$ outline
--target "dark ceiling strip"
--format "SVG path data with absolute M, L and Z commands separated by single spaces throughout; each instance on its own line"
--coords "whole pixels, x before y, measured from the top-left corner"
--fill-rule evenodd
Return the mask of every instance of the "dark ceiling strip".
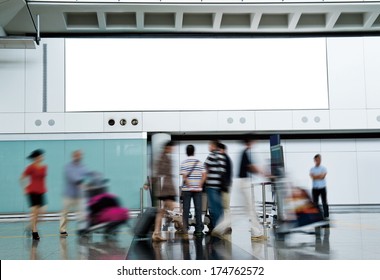
M 279 134 L 282 140 L 301 140 L 324 139 L 375 139 L 380 138 L 380 131 L 372 132 L 367 132 L 359 133 L 355 132 L 329 133 L 280 133 L 282 132 L 274 133 L 257 133 L 253 131 L 249 134 L 255 139 L 260 140 L 269 140 L 270 136 L 275 134 Z M 177 141 L 197 141 L 220 140 L 241 140 L 245 139 L 248 132 L 240 132 L 242 133 L 230 134 L 225 134 L 221 133 L 215 134 L 172 134 L 171 136 L 172 140 Z M 147 136 L 149 141 L 154 133 L 151 133 Z
M 363 37 L 378 36 L 380 35 L 380 31 L 341 31 L 337 32 L 333 31 L 329 32 L 273 32 L 258 32 L 254 33 L 236 32 L 231 33 L 225 32 L 183 32 L 178 33 L 174 32 L 154 32 L 135 30 L 137 31 L 121 32 L 104 32 L 92 33 L 80 32 L 76 33 L 62 32 L 63 33 L 55 32 L 51 32 L 41 33 L 41 37 L 50 38 L 299 38 L 322 37 Z M 28 34 L 27 32 L 26 36 L 35 36 L 35 34 Z

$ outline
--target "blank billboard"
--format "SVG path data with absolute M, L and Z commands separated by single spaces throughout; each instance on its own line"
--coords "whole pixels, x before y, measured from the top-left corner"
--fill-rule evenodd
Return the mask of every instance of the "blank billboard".
M 66 53 L 66 112 L 101 111 L 187 111 L 228 110 L 271 110 L 294 109 L 328 109 L 328 95 L 326 49 L 326 38 L 320 38 L 136 38 L 89 38 L 84 39 L 66 39 L 65 45 Z

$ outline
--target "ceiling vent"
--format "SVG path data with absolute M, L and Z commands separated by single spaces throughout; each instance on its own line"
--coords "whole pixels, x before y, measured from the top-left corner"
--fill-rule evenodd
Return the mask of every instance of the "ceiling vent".
M 96 12 L 66 12 L 65 15 L 66 25 L 68 29 L 74 29 L 78 28 L 89 29 L 98 29 L 99 27 L 98 19 L 97 14 Z

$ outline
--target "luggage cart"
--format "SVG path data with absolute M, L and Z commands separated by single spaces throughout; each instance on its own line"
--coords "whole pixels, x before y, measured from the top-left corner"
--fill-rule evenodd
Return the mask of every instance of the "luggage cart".
M 78 230 L 79 237 L 88 237 L 94 232 L 105 234 L 105 237 L 114 235 L 117 229 L 128 221 L 129 217 L 129 210 L 120 206 L 117 196 L 110 193 L 108 193 L 106 184 L 110 180 L 102 178 L 99 173 L 95 173 L 83 184 L 82 189 L 81 210 L 83 211 L 81 214 L 82 218 Z
M 277 218 L 276 207 L 277 207 L 276 203 L 274 187 L 274 182 L 272 181 L 266 181 L 258 184 L 252 184 L 251 189 L 251 193 L 255 192 L 254 191 L 255 186 L 259 186 L 261 188 L 262 198 L 262 212 L 258 213 L 260 218 L 262 219 L 261 224 L 263 224 L 263 226 L 268 228 L 272 227 L 275 223 Z M 272 195 L 272 199 L 271 201 L 267 201 L 267 191 L 269 187 L 270 187 Z M 268 208 L 269 206 L 271 210 L 269 214 L 268 213 Z M 267 219 L 272 218 L 272 221 L 271 221 Z M 254 199 L 254 196 L 251 198 Z
M 281 240 L 288 234 L 297 232 L 306 233 L 315 233 L 316 228 L 324 226 L 329 226 L 329 222 L 324 220 L 321 212 L 317 205 L 315 206 L 306 190 L 300 187 L 294 186 L 287 180 L 284 178 L 278 178 L 275 183 L 274 186 L 276 201 L 276 205 L 277 217 L 276 222 L 274 225 L 274 231 L 276 238 Z
M 183 215 L 182 217 L 183 209 L 183 203 L 180 196 L 178 207 L 172 210 L 166 210 L 164 217 L 163 230 L 164 231 L 168 230 L 172 224 L 177 232 L 181 232 L 183 229 Z M 147 190 L 149 194 L 150 198 L 148 201 L 148 207 L 156 207 L 161 206 L 156 198 L 160 188 L 161 188 L 162 179 L 158 177 L 152 177 L 152 180 L 149 176 L 145 185 L 145 190 Z M 207 197 L 206 193 L 202 193 L 202 212 L 203 222 L 208 228 L 210 224 L 210 217 L 208 211 Z M 196 222 L 195 219 L 195 215 L 190 214 L 188 224 L 190 226 L 195 226 Z M 142 188 L 141 193 L 141 206 L 140 208 L 142 214 L 144 210 L 143 201 L 143 194 L 144 192 Z M 179 195 L 181 192 L 181 188 L 179 188 Z

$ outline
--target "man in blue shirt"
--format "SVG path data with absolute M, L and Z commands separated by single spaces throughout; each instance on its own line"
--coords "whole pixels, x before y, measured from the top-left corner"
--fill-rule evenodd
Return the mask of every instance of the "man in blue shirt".
M 320 195 L 321 197 L 323 209 L 323 215 L 326 220 L 328 220 L 329 216 L 329 210 L 327 202 L 326 182 L 325 178 L 327 174 L 327 169 L 323 166 L 321 164 L 321 156 L 322 155 L 318 154 L 314 156 L 314 159 L 315 165 L 310 171 L 310 176 L 312 179 L 312 196 L 314 204 L 318 207 L 319 197 Z
M 82 158 L 83 156 L 81 150 L 77 150 L 72 153 L 72 161 L 65 166 L 64 173 L 65 178 L 64 197 L 64 205 L 61 217 L 60 224 L 60 234 L 62 237 L 69 236 L 66 230 L 67 224 L 67 217 L 69 210 L 73 209 L 78 210 L 80 202 L 81 194 L 80 187 L 83 182 L 85 178 L 89 173 L 86 167 L 82 163 Z

